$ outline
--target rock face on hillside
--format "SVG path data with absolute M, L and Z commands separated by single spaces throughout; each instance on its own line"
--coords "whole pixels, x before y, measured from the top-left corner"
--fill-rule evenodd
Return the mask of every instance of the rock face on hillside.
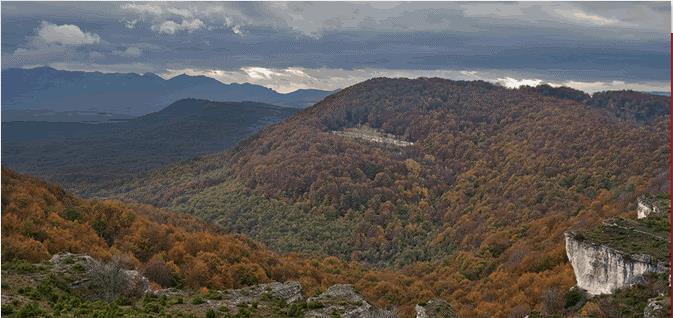
M 104 263 L 93 258 L 87 255 L 65 252 L 54 255 L 50 260 L 54 271 L 64 275 L 70 275 L 81 276 L 81 278 L 72 284 L 73 288 L 80 291 L 85 298 L 100 299 L 108 301 L 112 301 L 116 299 L 120 296 L 131 298 L 141 297 L 146 293 L 150 292 L 149 284 L 149 280 L 138 271 L 125 269 L 117 262 Z
M 637 218 L 640 219 L 646 218 L 652 214 L 657 214 L 668 213 L 670 210 L 670 200 L 662 200 L 648 194 L 644 194 L 638 198 L 637 206 Z
M 434 299 L 429 301 L 425 304 L 419 304 L 415 306 L 416 314 L 416 318 L 457 318 L 457 315 L 449 304 L 442 300 Z
M 670 219 L 665 211 L 670 208 L 670 199 L 663 195 L 644 194 L 638 198 L 637 219 L 615 218 L 607 219 L 597 226 L 589 230 L 579 231 L 569 231 L 565 233 L 566 253 L 574 271 L 578 287 L 583 289 L 591 295 L 610 294 L 619 288 L 626 287 L 643 282 L 643 276 L 647 273 L 654 273 L 661 274 L 670 273 Z
M 391 312 L 377 308 L 368 303 L 362 296 L 355 291 L 351 285 L 341 285 L 334 285 L 329 288 L 323 293 L 317 296 L 308 299 L 308 303 L 320 308 L 313 309 L 305 313 L 304 317 L 309 318 L 327 318 L 336 316 L 347 318 L 380 318 L 395 317 L 395 315 Z
M 368 142 L 390 146 L 403 147 L 413 146 L 415 143 L 403 140 L 398 136 L 387 134 L 365 125 L 358 125 L 360 126 L 345 129 L 342 131 L 333 131 L 332 133 L 343 137 Z
M 567 255 L 573 267 L 578 286 L 593 295 L 612 293 L 615 289 L 638 283 L 646 272 L 664 273 L 671 271 L 668 264 L 657 260 L 652 256 L 644 254 L 631 255 L 607 246 L 593 243 L 574 232 L 565 233 Z
M 274 282 L 266 284 L 261 284 L 238 289 L 214 291 L 221 296 L 221 300 L 209 300 L 208 304 L 214 307 L 227 306 L 230 310 L 234 310 L 241 305 L 254 303 L 264 299 L 280 300 L 287 304 L 291 304 L 303 300 L 302 287 L 298 282 L 291 281 L 289 282 Z

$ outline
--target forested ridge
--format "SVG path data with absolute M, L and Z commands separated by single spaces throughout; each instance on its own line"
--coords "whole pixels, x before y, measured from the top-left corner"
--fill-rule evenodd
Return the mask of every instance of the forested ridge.
M 267 125 L 283 120 L 294 113 L 296 109 L 253 102 L 216 102 L 199 99 L 183 99 L 175 102 L 160 111 L 123 122 L 94 124 L 88 123 L 30 122 L 3 122 L 2 163 L 7 167 L 56 182 L 76 193 L 87 195 L 110 184 L 168 164 L 227 149 Z
M 571 227 L 588 227 L 606 217 L 631 213 L 636 198 L 640 193 L 667 191 L 669 170 L 670 113 L 667 99 L 634 92 L 610 92 L 582 98 L 576 91 L 550 88 L 545 92 L 530 88 L 508 89 L 483 82 L 460 82 L 438 79 L 391 79 L 377 78 L 349 87 L 281 123 L 268 127 L 231 150 L 163 168 L 97 194 L 163 206 L 191 213 L 233 232 L 245 233 L 279 251 L 296 251 L 311 255 L 332 255 L 377 266 L 388 266 L 423 281 L 428 290 L 453 303 L 460 314 L 470 317 L 504 317 L 514 313 L 536 310 L 550 314 L 564 311 L 557 301 L 575 283 L 563 249 L 563 232 Z M 404 148 L 386 147 L 351 139 L 330 133 L 364 124 L 415 144 Z

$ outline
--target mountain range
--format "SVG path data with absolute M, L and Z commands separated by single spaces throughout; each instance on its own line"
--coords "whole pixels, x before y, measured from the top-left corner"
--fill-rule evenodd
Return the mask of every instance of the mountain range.
M 185 98 L 198 98 L 216 101 L 253 101 L 291 107 L 302 108 L 314 104 L 332 92 L 312 89 L 301 89 L 287 94 L 283 94 L 262 86 L 247 83 L 241 84 L 226 84 L 205 76 L 191 76 L 183 74 L 169 79 L 164 79 L 153 73 L 140 74 L 130 73 L 106 73 L 57 70 L 49 67 L 38 67 L 30 69 L 7 69 L 2 71 L 2 100 L 3 110 L 47 110 L 59 112 L 72 111 L 103 112 L 117 114 L 138 116 L 158 111 L 177 100 Z

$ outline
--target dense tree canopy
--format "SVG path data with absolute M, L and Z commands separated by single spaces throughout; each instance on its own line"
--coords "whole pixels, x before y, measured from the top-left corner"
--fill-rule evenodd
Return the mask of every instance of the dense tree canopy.
M 229 151 L 165 168 L 100 193 L 183 210 L 214 222 L 231 231 L 245 233 L 279 251 L 297 251 L 315 255 L 330 255 L 380 266 L 391 266 L 424 282 L 430 292 L 453 302 L 461 314 L 472 317 L 506 316 L 518 306 L 543 311 L 544 301 L 573 285 L 573 277 L 563 249 L 563 232 L 572 226 L 589 227 L 603 217 L 631 213 L 637 195 L 645 191 L 667 191 L 670 131 L 668 104 L 657 98 L 641 98 L 643 94 L 630 92 L 607 93 L 588 100 L 571 91 L 538 91 L 527 88 L 512 90 L 482 82 L 459 82 L 437 79 L 373 79 L 343 90 L 281 123 L 265 129 Z M 389 147 L 330 133 L 363 124 L 414 143 L 408 147 Z M 633 102 L 624 101 L 635 95 Z

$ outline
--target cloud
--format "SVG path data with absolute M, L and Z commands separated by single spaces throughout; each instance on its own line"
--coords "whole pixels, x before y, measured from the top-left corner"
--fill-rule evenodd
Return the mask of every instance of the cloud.
M 99 35 L 92 33 L 82 31 L 77 25 L 68 24 L 58 25 L 43 21 L 38 30 L 36 39 L 47 44 L 55 44 L 72 46 L 92 44 L 96 44 L 100 42 L 101 39 Z
M 518 79 L 510 77 L 506 77 L 502 78 L 497 78 L 495 82 L 499 84 L 508 88 L 517 88 L 523 86 L 535 86 L 539 85 L 543 83 L 543 81 L 539 79 Z
M 197 19 L 193 19 L 189 20 L 185 19 L 180 23 L 177 23 L 171 20 L 165 21 L 159 24 L 154 25 L 150 28 L 155 32 L 169 34 L 175 34 L 176 32 L 185 31 L 191 33 L 195 31 L 205 27 L 205 24 L 201 20 Z
M 166 79 L 182 74 L 207 76 L 225 83 L 251 83 L 268 87 L 283 93 L 291 92 L 300 89 L 314 88 L 326 90 L 333 90 L 350 86 L 374 77 L 405 78 L 436 77 L 457 80 L 482 80 L 509 88 L 517 88 L 525 85 L 530 86 L 536 86 L 542 84 L 548 84 L 555 87 L 565 86 L 591 93 L 596 91 L 630 89 L 644 91 L 669 91 L 669 82 L 663 82 L 585 81 L 550 81 L 533 78 L 506 76 L 500 71 L 442 70 L 381 69 L 366 68 L 356 69 L 304 68 L 297 67 L 281 68 L 270 68 L 253 66 L 232 70 L 200 69 L 171 69 L 159 74 Z
M 242 32 L 239 25 L 233 25 L 235 26 L 231 27 L 232 32 L 238 35 L 242 35 Z
M 139 48 L 135 47 L 129 47 L 122 51 L 115 51 L 114 53 L 117 55 L 125 57 L 131 57 L 136 58 L 141 56 L 143 51 Z
M 171 14 L 173 15 L 180 16 L 186 18 L 190 18 L 194 15 L 193 14 L 190 10 L 182 8 L 178 8 L 170 7 L 165 9 L 167 10 L 166 11 Z
M 270 69 L 261 67 L 245 67 L 240 69 L 247 74 L 251 79 L 270 79 L 274 77 L 276 77 L 282 74 L 282 73 L 274 71 Z
M 592 14 L 579 10 L 556 10 L 557 13 L 567 18 L 580 22 L 601 26 L 621 24 L 626 24 L 616 19 L 606 17 L 596 14 Z
M 83 31 L 77 25 L 69 24 L 58 25 L 45 21 L 41 21 L 34 34 L 27 37 L 24 43 L 18 47 L 9 55 L 3 55 L 3 59 L 7 59 L 11 65 L 18 64 L 46 64 L 57 59 L 78 59 L 85 60 L 100 59 L 105 56 L 99 52 L 89 52 L 79 49 L 82 47 L 101 43 L 101 37 L 97 34 Z
M 568 81 L 555 84 L 560 87 L 560 85 L 570 87 L 584 91 L 593 93 L 594 92 L 608 90 L 632 90 L 650 92 L 659 91 L 663 91 L 667 92 L 670 91 L 670 83 L 662 82 L 628 82 L 616 80 L 617 81 L 596 81 L 594 82 Z
M 154 4 L 141 4 L 131 3 L 129 4 L 125 4 L 121 6 L 121 8 L 127 10 L 140 14 L 144 14 L 159 15 L 163 13 L 163 11 L 162 7 Z
M 138 19 L 132 19 L 130 20 L 126 19 L 122 19 L 121 21 L 127 29 L 134 29 L 138 21 Z
M 101 59 L 105 57 L 106 56 L 102 53 L 97 51 L 92 51 L 90 52 L 89 53 L 89 58 L 93 60 Z
M 484 79 L 516 86 L 520 81 L 537 79 L 559 83 L 572 80 L 587 87 L 611 85 L 613 81 L 623 81 L 627 84 L 670 81 L 670 27 L 671 20 L 670 3 L 638 2 L 601 3 L 559 2 L 520 2 L 504 3 L 482 2 L 358 2 L 354 3 L 266 2 L 48 2 L 39 4 L 12 2 L 9 7 L 3 4 L 2 17 L 3 34 L 2 67 L 21 67 L 25 65 L 63 63 L 95 63 L 99 66 L 143 62 L 156 73 L 171 69 L 191 69 L 214 73 L 215 77 L 238 82 L 252 81 L 282 90 L 301 88 L 338 88 L 375 76 L 436 76 L 457 79 Z M 38 38 L 38 29 L 42 21 L 49 21 L 55 27 L 76 25 L 83 42 Z M 95 42 L 95 36 L 99 37 L 99 43 L 76 45 L 59 44 Z M 140 55 L 130 51 L 129 47 L 140 48 Z

